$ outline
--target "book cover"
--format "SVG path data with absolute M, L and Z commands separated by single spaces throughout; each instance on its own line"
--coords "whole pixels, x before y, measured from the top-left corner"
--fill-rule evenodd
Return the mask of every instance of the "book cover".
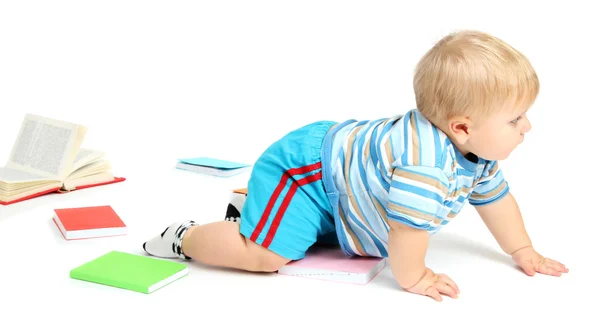
M 385 258 L 370 257 L 348 256 L 343 253 L 339 246 L 315 245 L 308 250 L 304 259 L 292 261 L 278 270 L 279 274 L 333 281 L 340 282 L 358 284 L 367 284 L 385 267 L 386 263 Z
M 220 177 L 231 177 L 251 170 L 252 166 L 248 164 L 206 157 L 198 157 L 194 158 L 180 159 L 176 164 L 176 168 L 178 169 L 190 171 L 198 173 Z
M 70 277 L 74 279 L 90 282 L 113 287 L 149 294 L 187 275 L 188 273 L 188 267 L 184 264 L 169 260 L 156 258 L 117 251 L 111 251 L 101 256 L 79 266 L 70 271 Z
M 54 209 L 55 214 L 53 220 L 58 229 L 66 240 L 82 239 L 123 235 L 127 234 L 127 227 L 120 217 L 111 206 L 107 205 L 98 206 Z
M 207 157 L 196 157 L 194 158 L 185 158 L 179 159 L 179 162 L 191 165 L 201 166 L 214 168 L 219 169 L 237 169 L 251 166 L 248 164 L 231 161 Z
M 248 189 L 246 188 L 238 188 L 240 189 L 235 189 L 231 191 L 236 194 L 241 194 L 247 196 L 248 193 Z
M 127 179 L 123 177 L 116 177 L 109 181 L 78 186 L 74 189 L 70 190 L 65 190 L 58 186 L 19 198 L 8 201 L 0 201 L 0 205 L 8 206 L 9 205 L 25 201 L 42 196 L 54 193 L 61 194 L 73 192 L 79 190 L 97 187 L 117 183 L 122 182 Z

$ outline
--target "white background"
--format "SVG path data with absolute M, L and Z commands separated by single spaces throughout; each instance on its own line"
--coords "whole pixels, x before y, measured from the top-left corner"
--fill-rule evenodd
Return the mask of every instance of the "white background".
M 550 2 L 516 1 L 489 2 L 468 1 L 106 1 L 4 1 L 0 3 L 0 160 L 7 159 L 25 112 L 85 124 L 89 130 L 83 146 L 107 151 L 116 175 L 127 177 L 126 183 L 61 195 L 54 195 L 0 208 L 0 307 L 0 334 L 15 335 L 28 330 L 37 332 L 139 334 L 214 334 L 255 331 L 265 334 L 314 332 L 420 334 L 448 332 L 466 334 L 540 334 L 553 330 L 578 334 L 597 332 L 593 307 L 583 306 L 598 303 L 598 236 L 597 195 L 599 188 L 597 164 L 598 80 L 598 20 L 587 1 Z M 426 263 L 435 270 L 450 275 L 463 291 L 460 299 L 441 302 L 399 291 L 388 268 L 367 286 L 354 286 L 274 275 L 248 274 L 190 264 L 190 276 L 149 296 L 68 279 L 69 270 L 112 249 L 141 253 L 141 242 L 160 232 L 174 219 L 189 218 L 206 223 L 223 218 L 229 189 L 246 185 L 247 175 L 231 179 L 216 179 L 173 170 L 177 158 L 204 155 L 252 163 L 268 145 L 290 130 L 313 121 L 377 118 L 402 113 L 415 107 L 411 75 L 420 56 L 446 33 L 463 28 L 485 30 L 507 41 L 528 56 L 541 78 L 541 94 L 529 114 L 534 127 L 524 143 L 502 166 L 522 210 L 533 242 L 540 253 L 565 263 L 572 271 L 560 278 L 543 276 L 527 277 L 504 255 L 470 207 L 431 241 Z M 54 207 L 112 204 L 131 230 L 126 237 L 66 242 L 50 221 Z

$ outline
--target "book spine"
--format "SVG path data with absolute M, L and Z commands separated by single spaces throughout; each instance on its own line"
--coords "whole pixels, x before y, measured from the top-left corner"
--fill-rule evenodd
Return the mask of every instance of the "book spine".
M 148 294 L 148 288 L 130 283 L 103 277 L 90 276 L 86 274 L 74 271 L 70 271 L 70 277 L 74 279 L 100 284 L 118 288 L 126 289 L 142 293 Z

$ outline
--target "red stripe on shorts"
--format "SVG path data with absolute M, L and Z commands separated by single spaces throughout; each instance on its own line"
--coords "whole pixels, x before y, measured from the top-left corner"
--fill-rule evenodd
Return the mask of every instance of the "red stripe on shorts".
M 311 175 L 297 181 L 294 180 L 279 209 L 275 216 L 267 234 L 264 240 L 261 245 L 267 247 L 271 244 L 282 218 L 294 195 L 299 186 L 301 186 L 317 181 L 322 178 L 322 173 L 318 171 L 318 173 Z
M 251 241 L 256 242 L 256 240 L 262 231 L 277 199 L 278 199 L 287 182 L 287 180 L 295 175 L 305 174 L 315 170 L 321 168 L 321 162 L 317 162 L 317 163 L 297 168 L 290 169 L 283 173 L 279 183 L 272 195 L 260 220 L 250 238 Z M 319 175 L 318 180 L 321 175 L 320 171 L 318 174 L 312 175 L 304 178 L 298 181 L 299 182 L 293 181 L 291 186 L 276 216 L 274 222 L 275 223 L 279 215 L 279 219 L 277 222 L 277 226 L 278 226 L 284 211 L 289 204 L 300 182 L 314 176 Z M 273 231 L 271 236 L 275 235 L 275 230 L 271 227 L 269 234 Z M 271 237 L 267 245 L 268 246 L 272 240 L 272 237 Z M 303 182 L 303 185 L 310 182 Z M 280 210 L 283 205 L 283 212 Z M 263 242 L 263 246 L 265 246 L 265 242 Z

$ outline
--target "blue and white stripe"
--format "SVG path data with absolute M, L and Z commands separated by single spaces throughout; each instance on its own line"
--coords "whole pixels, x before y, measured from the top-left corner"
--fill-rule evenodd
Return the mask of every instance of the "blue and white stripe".
M 462 155 L 445 134 L 431 123 L 417 110 L 412 110 L 404 115 L 369 121 L 348 120 L 335 133 L 331 132 L 331 157 L 321 158 L 331 168 L 333 183 L 338 190 L 340 205 L 334 211 L 341 219 L 337 228 L 342 248 L 349 254 L 386 257 L 388 248 L 389 220 L 394 220 L 407 225 L 434 233 L 456 216 L 467 202 L 476 205 L 483 205 L 499 199 L 509 191 L 497 162 L 478 158 L 477 162 L 470 161 Z

